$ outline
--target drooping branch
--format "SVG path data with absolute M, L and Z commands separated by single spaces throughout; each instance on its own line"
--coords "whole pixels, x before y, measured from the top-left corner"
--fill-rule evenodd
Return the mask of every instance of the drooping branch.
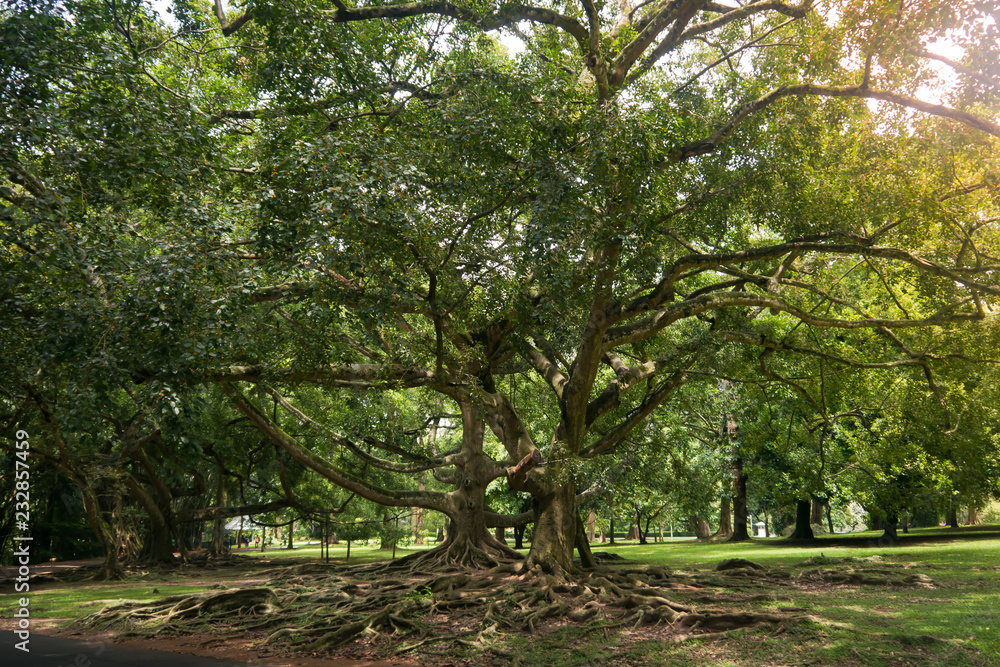
M 407 491 L 387 489 L 376 487 L 325 460 L 314 453 L 272 422 L 268 416 L 251 403 L 230 383 L 224 383 L 221 388 L 231 399 L 238 410 L 250 419 L 273 443 L 286 451 L 297 461 L 343 488 L 371 501 L 387 506 L 420 507 L 444 511 L 446 503 L 444 494 L 428 491 Z
M 239 506 L 222 506 L 193 509 L 183 509 L 176 511 L 174 519 L 176 523 L 188 523 L 208 521 L 217 519 L 268 513 L 291 507 L 293 503 L 286 499 L 263 503 L 258 503 Z

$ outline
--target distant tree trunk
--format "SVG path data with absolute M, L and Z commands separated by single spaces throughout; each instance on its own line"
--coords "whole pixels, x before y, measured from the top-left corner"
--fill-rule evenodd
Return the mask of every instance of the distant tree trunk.
M 722 499 L 720 509 L 719 529 L 714 535 L 718 537 L 727 537 L 733 534 L 731 510 L 731 498 L 729 494 L 725 494 Z
M 88 523 L 101 544 L 105 554 L 105 561 L 98 575 L 98 579 L 118 580 L 124 578 L 124 570 L 118 558 L 118 546 L 112 538 L 112 532 L 102 516 L 97 498 L 89 484 L 85 483 L 77 483 L 81 491 Z
M 609 537 L 609 544 L 612 545 L 615 543 L 615 524 L 613 513 L 610 518 Z
M 977 525 L 982 525 L 982 520 L 978 512 L 978 508 L 972 505 L 968 506 L 968 525 L 979 526 Z
M 587 537 L 589 542 L 593 542 L 595 540 L 596 522 L 596 514 L 594 510 L 590 510 L 587 521 Z
M 711 538 L 711 532 L 710 527 L 706 520 L 696 517 L 692 517 L 689 521 L 692 530 L 700 541 Z
M 806 540 L 810 540 L 815 538 L 810 525 L 810 502 L 807 500 L 797 500 L 795 529 L 788 539 Z
M 649 522 L 651 520 L 647 519 L 645 525 L 642 525 L 640 516 L 637 513 L 636 522 L 636 531 L 640 544 L 644 545 L 648 543 L 647 535 Z
M 425 510 L 422 508 L 416 508 L 412 510 L 411 519 L 411 526 L 414 545 L 424 545 L 423 531 Z M 418 484 L 418 491 L 424 491 L 426 488 L 422 475 Z
M 505 528 L 499 526 L 495 528 L 495 539 L 499 542 L 504 543 L 502 544 L 507 544 L 505 537 Z
M 949 509 L 947 521 L 950 528 L 959 528 L 959 525 L 957 508 L 953 503 Z
M 584 528 L 584 522 L 578 513 L 577 520 L 575 543 L 576 549 L 580 556 L 582 566 L 587 569 L 592 569 L 596 567 L 596 562 L 590 549 L 589 543 L 586 536 Z
M 523 549 L 523 540 L 526 530 L 526 525 L 514 527 L 513 532 L 514 530 L 515 549 Z
M 880 538 L 880 541 L 887 539 L 893 542 L 898 541 L 897 527 L 899 522 L 897 517 L 893 516 L 884 520 L 882 523 L 883 527 L 883 534 Z
M 747 484 L 748 476 L 743 469 L 743 462 L 741 458 L 735 458 L 732 467 L 734 494 L 734 529 L 728 541 L 732 542 L 747 541 L 751 539 L 748 533 Z
M 868 528 L 871 530 L 882 530 L 884 526 L 882 519 L 880 517 L 869 514 L 870 523 Z
M 288 549 L 291 550 L 293 549 L 294 520 L 291 520 L 289 524 L 288 541 Z
M 830 534 L 834 534 L 834 526 L 832 520 L 832 514 L 829 499 L 825 503 L 825 511 L 827 519 L 828 527 Z
M 812 498 L 810 524 L 822 526 L 823 520 L 823 502 L 816 498 Z
M 444 531 L 443 527 L 438 527 L 436 533 L 435 542 L 440 543 L 444 541 L 445 537 Z
M 664 525 L 662 521 L 659 524 L 659 534 L 658 541 L 662 543 L 664 540 L 664 534 L 663 529 Z
M 395 544 L 395 540 L 389 538 L 392 526 L 392 516 L 390 511 L 384 511 L 382 519 L 382 526 L 383 530 L 380 539 L 380 543 L 379 550 L 385 550 L 394 549 Z
M 769 518 L 767 512 L 764 512 L 763 516 L 764 526 L 765 538 L 770 538 L 769 522 Z

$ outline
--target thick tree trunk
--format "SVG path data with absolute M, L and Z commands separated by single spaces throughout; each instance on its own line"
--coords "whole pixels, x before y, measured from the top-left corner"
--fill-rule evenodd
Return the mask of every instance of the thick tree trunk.
M 499 559 L 518 558 L 522 556 L 494 537 L 486 526 L 485 515 L 485 493 L 494 469 L 490 459 L 483 453 L 484 423 L 481 411 L 470 403 L 459 403 L 462 416 L 463 432 L 461 449 L 463 456 L 456 464 L 456 489 L 447 495 L 447 505 L 443 510 L 449 517 L 448 531 L 443 544 L 429 551 L 415 555 L 411 558 L 443 559 L 446 563 L 462 565 L 469 567 L 494 567 Z
M 697 517 L 692 517 L 690 520 L 691 529 L 699 540 L 705 540 L 711 538 L 711 532 L 709 524 L 704 519 Z
M 534 526 L 531 547 L 528 556 L 527 567 L 540 569 L 551 574 L 561 574 L 574 571 L 575 567 L 572 560 L 572 554 L 576 539 L 578 516 L 575 506 L 576 498 L 575 489 L 572 484 L 556 483 L 554 490 L 540 497 L 536 496 L 538 503 L 538 517 Z
M 968 508 L 968 525 L 979 526 L 977 525 L 982 525 L 982 520 L 978 512 L 978 508 L 974 506 L 970 505 Z
M 725 494 L 721 501 L 719 519 L 719 528 L 714 537 L 727 537 L 733 534 L 731 511 L 731 498 L 729 494 Z
M 496 527 L 495 530 L 494 538 L 499 542 L 506 545 L 505 532 L 505 527 Z
M 391 512 L 385 511 L 382 518 L 382 526 L 383 530 L 380 539 L 379 550 L 387 550 L 395 548 L 395 540 L 390 538 L 389 535 L 393 527 L 393 518 Z
M 899 522 L 897 517 L 891 517 L 883 520 L 883 528 L 884 532 L 879 541 L 888 540 L 892 542 L 898 541 L 897 527 Z
M 124 578 L 124 570 L 118 558 L 118 545 L 114 543 L 111 531 L 101 514 L 97 499 L 89 485 L 78 484 L 82 494 L 87 520 L 92 530 L 99 541 L 105 553 L 105 561 L 97 576 L 98 579 L 117 580 Z
M 748 475 L 744 473 L 742 458 L 735 458 L 732 465 L 734 495 L 733 499 L 734 511 L 734 527 L 732 535 L 728 541 L 732 542 L 747 541 L 752 538 L 748 533 L 747 485 Z
M 810 540 L 815 538 L 810 525 L 811 514 L 809 500 L 797 500 L 795 529 L 788 539 Z
M 810 524 L 822 526 L 823 520 L 823 502 L 816 498 L 812 498 Z
M 207 554 L 209 558 L 219 558 L 229 556 L 229 547 L 226 538 L 225 529 L 226 519 L 222 517 L 216 517 L 213 522 L 213 530 L 211 539 Z M 225 506 L 227 497 L 223 476 L 220 473 L 216 494 L 216 506 L 219 507 Z
M 514 529 L 515 549 L 523 549 L 523 540 L 526 530 L 526 526 L 515 526 Z

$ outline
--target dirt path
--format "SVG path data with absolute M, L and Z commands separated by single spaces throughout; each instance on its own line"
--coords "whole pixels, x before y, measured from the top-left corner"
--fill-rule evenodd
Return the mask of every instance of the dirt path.
M 236 667 L 244 665 L 255 665 L 261 667 L 415 667 L 415 663 L 400 661 L 374 661 L 302 657 L 264 656 L 240 644 L 245 640 L 220 638 L 212 635 L 195 635 L 179 638 L 136 640 L 115 643 L 107 636 L 86 637 L 81 635 L 61 636 L 32 632 L 28 654 L 14 647 L 18 640 L 12 632 L 0 631 L 0 664 L 11 667 L 59 667 L 70 664 L 99 664 L 105 667 L 175 667 L 178 663 L 178 655 L 186 655 L 182 664 L 194 667 Z
M 69 561 L 61 561 L 46 563 L 33 564 L 29 566 L 31 576 L 42 574 L 56 574 L 81 567 L 100 565 L 105 561 L 102 557 L 94 559 Z M 0 568 L 0 580 L 15 577 L 18 571 L 18 566 Z

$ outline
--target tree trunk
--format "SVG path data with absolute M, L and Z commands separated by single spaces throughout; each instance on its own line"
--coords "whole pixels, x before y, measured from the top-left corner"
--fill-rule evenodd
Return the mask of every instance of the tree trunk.
M 719 528 L 715 535 L 717 537 L 727 537 L 733 534 L 731 511 L 731 498 L 729 494 L 725 494 L 722 499 L 720 507 L 719 522 Z
M 811 511 L 810 524 L 822 526 L 823 520 L 823 502 L 813 497 L 811 507 Z
M 825 512 L 827 520 L 828 528 L 830 535 L 834 534 L 834 528 L 832 520 L 832 514 L 829 500 L 828 498 L 824 505 L 825 507 Z
M 806 540 L 810 540 L 815 538 L 810 525 L 811 514 L 809 500 L 797 500 L 795 529 L 788 539 Z
M 978 512 L 978 508 L 972 505 L 968 506 L 968 525 L 978 526 L 982 524 L 982 520 Z
M 413 537 L 413 545 L 424 545 L 424 539 L 423 535 L 424 515 L 425 510 L 422 508 L 415 508 L 411 516 L 411 526 Z M 421 481 L 417 490 L 425 491 L 425 484 Z
M 293 519 L 289 524 L 288 543 L 288 549 L 291 550 L 293 549 L 293 541 L 294 525 L 295 523 Z
M 596 514 L 594 510 L 590 510 L 587 521 L 587 538 L 589 542 L 593 542 L 595 540 L 596 524 Z M 971 509 L 970 511 L 970 517 L 971 515 Z
M 456 489 L 448 495 L 446 507 L 441 510 L 450 518 L 447 534 L 442 545 L 414 557 L 443 558 L 447 563 L 476 567 L 493 567 L 497 565 L 497 558 L 518 558 L 522 556 L 493 536 L 485 525 L 485 492 L 492 478 L 493 464 L 483 451 L 485 425 L 481 411 L 470 403 L 460 402 L 463 429 L 461 450 L 464 458 L 456 463 Z M 574 538 L 573 525 L 568 535 L 570 540 Z M 533 540 L 532 549 L 536 546 Z
M 615 534 L 614 515 L 612 514 L 610 518 L 609 533 L 608 531 L 609 539 L 609 545 L 613 545 L 615 542 Z
M 515 549 L 523 549 L 523 540 L 526 530 L 526 525 L 514 527 Z
M 209 558 L 221 558 L 229 555 L 229 549 L 226 537 L 225 530 L 226 518 L 218 517 L 213 520 L 213 528 L 212 537 L 207 554 Z M 221 507 L 225 505 L 227 501 L 227 494 L 224 482 L 224 478 L 220 472 L 216 494 L 216 506 Z
M 949 510 L 948 515 L 947 521 L 950 528 L 959 528 L 958 514 L 956 505 L 952 505 Z
M 575 567 L 572 561 L 572 553 L 575 545 L 578 514 L 575 507 L 576 495 L 574 485 L 567 483 L 554 482 L 554 488 L 548 494 L 538 497 L 538 515 L 534 526 L 531 547 L 528 555 L 527 568 L 538 568 L 547 573 L 554 574 L 561 574 L 574 571 Z
M 494 536 L 497 541 L 501 543 L 506 545 L 505 534 L 505 527 L 496 527 Z
M 735 458 L 732 465 L 734 496 L 733 500 L 734 510 L 734 529 L 729 542 L 749 541 L 751 537 L 748 533 L 747 484 L 748 476 L 743 469 L 743 462 L 741 458 Z
M 699 540 L 705 540 L 711 538 L 711 530 L 706 520 L 696 517 L 692 517 L 690 520 L 691 529 Z
M 578 518 L 577 525 L 575 545 L 580 556 L 582 568 L 591 569 L 596 568 L 596 562 L 590 549 L 589 542 L 585 534 L 583 518 Z
M 394 549 L 395 544 L 395 539 L 390 539 L 389 535 L 392 528 L 393 518 L 391 512 L 385 511 L 382 518 L 382 534 L 380 538 L 380 543 L 379 550 L 385 550 Z
M 97 576 L 98 579 L 117 580 L 124 578 L 124 570 L 118 559 L 118 545 L 114 543 L 111 531 L 101 514 L 97 499 L 89 485 L 77 483 L 83 497 L 84 506 L 88 523 L 101 544 L 105 554 L 105 561 Z
M 898 540 L 897 528 L 898 524 L 898 517 L 891 517 L 882 521 L 884 533 L 879 540 L 881 546 L 883 541 L 888 540 L 891 544 Z

